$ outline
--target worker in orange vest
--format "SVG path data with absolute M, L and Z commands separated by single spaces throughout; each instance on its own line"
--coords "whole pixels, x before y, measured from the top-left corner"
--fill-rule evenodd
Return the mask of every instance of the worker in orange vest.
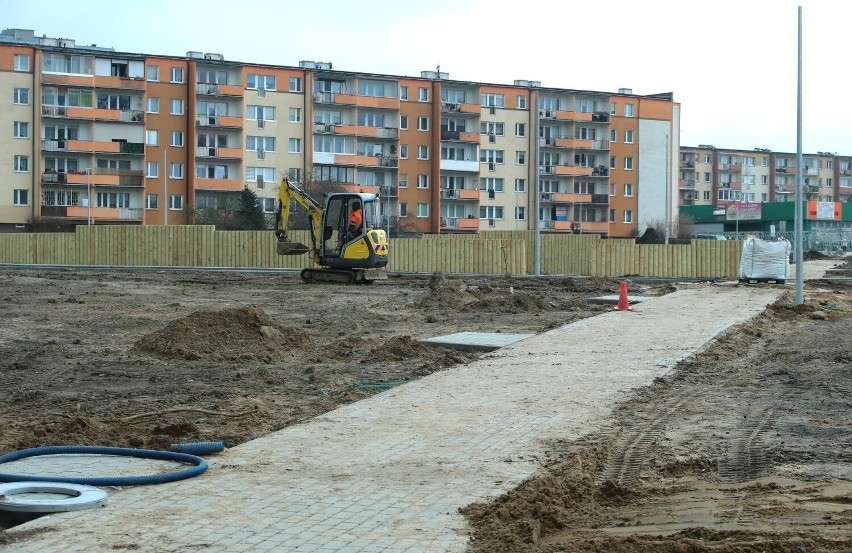
M 357 201 L 352 204 L 350 216 L 348 230 L 351 237 L 355 237 L 361 233 L 363 222 L 363 216 L 360 202 Z

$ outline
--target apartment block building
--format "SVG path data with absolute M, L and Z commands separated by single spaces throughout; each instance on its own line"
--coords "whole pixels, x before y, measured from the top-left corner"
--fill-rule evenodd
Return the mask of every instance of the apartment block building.
M 615 237 L 632 235 L 649 221 L 671 220 L 677 211 L 680 107 L 670 94 L 640 96 L 625 88 L 615 93 L 543 87 L 539 81 L 518 80 L 509 85 L 452 80 L 440 71 L 423 71 L 418 78 L 335 70 L 329 62 L 302 61 L 296 66 L 275 66 L 229 61 L 217 53 L 189 52 L 181 57 L 116 52 L 110 48 L 76 45 L 73 40 L 37 38 L 32 30 L 6 29 L 0 39 L 0 231 L 26 231 L 31 223 L 47 219 L 72 224 L 192 224 L 199 210 L 223 208 L 247 186 L 256 193 L 265 213 L 274 213 L 281 176 L 299 181 L 372 192 L 382 197 L 383 225 L 401 233 L 473 233 L 501 230 L 595 233 Z
M 774 152 L 767 149 L 737 150 L 718 148 L 711 145 L 700 145 L 696 147 L 682 146 L 680 150 L 679 169 L 679 198 L 683 205 L 709 205 L 720 208 L 731 202 L 795 202 L 795 188 L 799 175 L 796 153 Z M 852 202 L 852 156 L 845 156 L 827 152 L 818 152 L 814 154 L 803 154 L 801 173 L 803 185 L 803 199 L 807 201 L 828 202 Z

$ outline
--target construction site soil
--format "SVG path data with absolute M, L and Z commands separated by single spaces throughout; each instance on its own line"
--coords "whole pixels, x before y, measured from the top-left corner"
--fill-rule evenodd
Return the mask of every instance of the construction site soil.
M 0 274 L 0 454 L 42 445 L 93 445 L 161 449 L 182 441 L 223 441 L 229 448 L 410 380 L 475 359 L 478 353 L 425 345 L 418 340 L 462 331 L 536 333 L 613 309 L 587 301 L 593 296 L 618 295 L 620 280 L 591 278 L 562 279 L 393 277 L 368 286 L 304 284 L 291 274 L 168 271 L 4 270 Z M 852 332 L 852 287 L 844 280 L 807 281 L 804 305 L 794 305 L 793 288 L 786 284 L 784 297 L 751 322 L 729 330 L 718 340 L 618 407 L 603 431 L 576 441 L 551 444 L 552 457 L 537 475 L 506 495 L 463 510 L 471 525 L 471 552 L 764 552 L 852 551 Z M 677 283 L 631 281 L 630 295 L 656 296 L 677 290 Z

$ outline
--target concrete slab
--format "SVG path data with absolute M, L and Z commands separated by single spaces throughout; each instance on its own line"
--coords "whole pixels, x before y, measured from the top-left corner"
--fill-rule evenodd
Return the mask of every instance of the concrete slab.
M 469 351 L 480 351 L 489 352 L 518 342 L 534 336 L 536 334 L 503 333 L 461 332 L 457 333 L 420 340 L 421 343 L 428 345 L 433 345 Z
M 590 303 L 598 304 L 617 305 L 621 296 L 618 295 L 607 295 L 591 298 L 587 300 Z M 643 302 L 653 299 L 653 297 L 643 296 L 628 295 L 628 302 L 630 305 Z

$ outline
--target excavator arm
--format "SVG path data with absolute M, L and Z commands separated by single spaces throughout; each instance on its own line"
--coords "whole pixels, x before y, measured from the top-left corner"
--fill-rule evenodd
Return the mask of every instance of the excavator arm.
M 314 259 L 319 263 L 321 247 L 320 243 L 323 207 L 298 186 L 289 182 L 288 178 L 283 178 L 281 184 L 279 192 L 279 202 L 275 222 L 275 233 L 278 239 L 277 250 L 278 255 L 300 255 L 312 251 Z M 310 221 L 311 241 L 311 246 L 296 242 L 291 242 L 287 235 L 287 228 L 291 207 L 291 200 L 294 200 L 306 209 Z

